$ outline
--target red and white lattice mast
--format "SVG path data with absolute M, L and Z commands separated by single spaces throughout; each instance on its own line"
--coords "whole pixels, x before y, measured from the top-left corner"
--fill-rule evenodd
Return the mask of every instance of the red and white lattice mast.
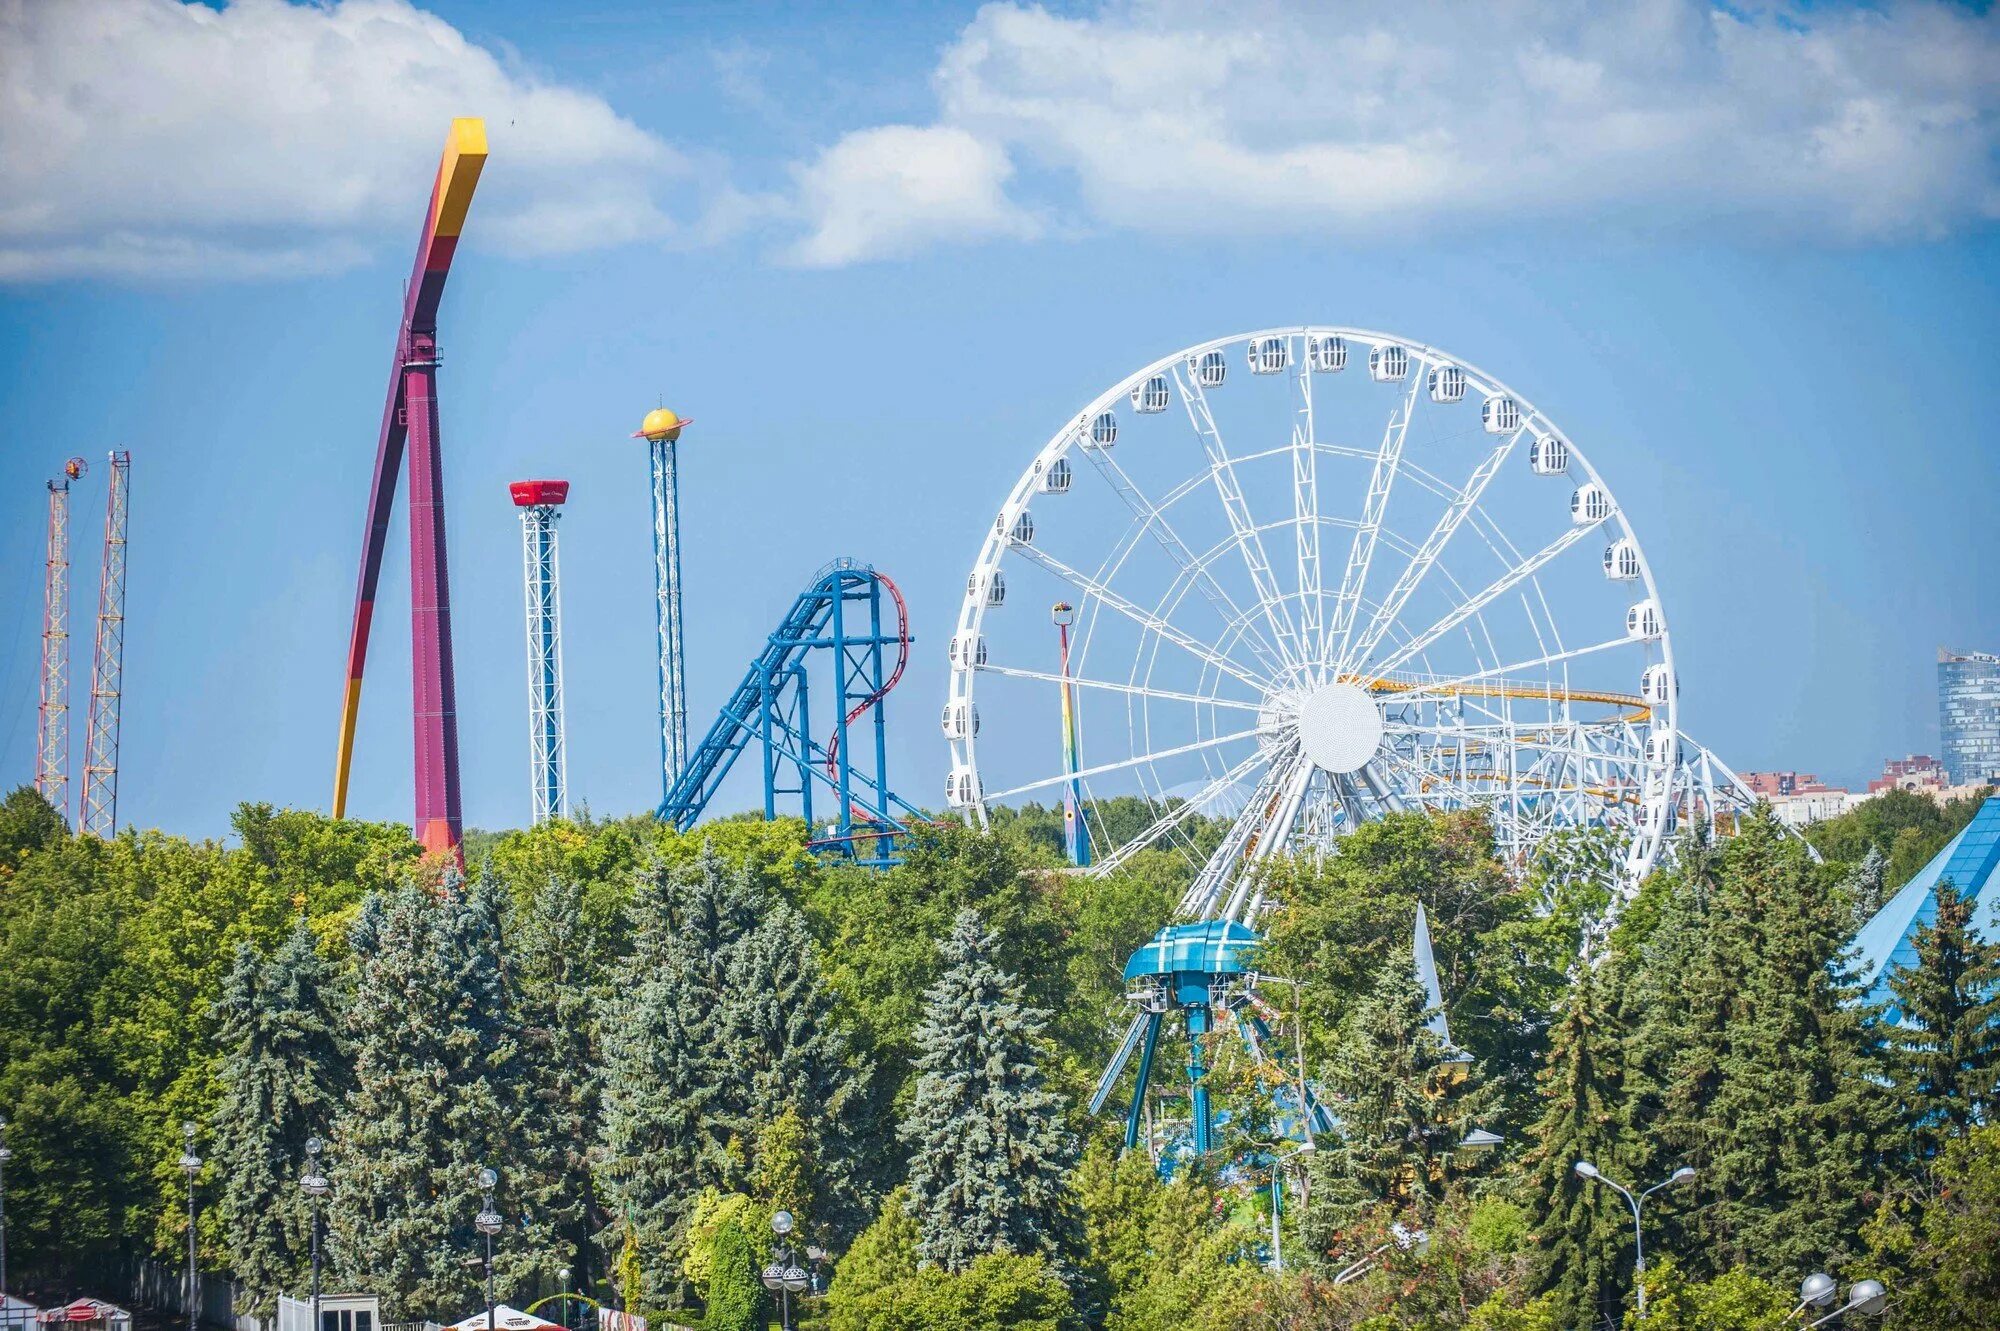
M 109 840 L 115 833 L 121 712 L 130 452 L 116 449 L 109 454 L 110 467 L 92 681 L 80 829 Z
M 87 468 L 83 458 L 75 457 L 66 462 L 63 479 L 48 481 L 48 521 L 36 773 L 35 782 L 38 792 L 68 821 L 69 734 L 68 729 L 69 649 L 69 483 L 84 476 Z

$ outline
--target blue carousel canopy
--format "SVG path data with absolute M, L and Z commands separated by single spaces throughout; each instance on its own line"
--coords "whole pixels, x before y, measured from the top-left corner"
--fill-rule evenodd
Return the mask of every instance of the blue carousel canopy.
M 1135 952 L 1125 968 L 1124 979 L 1128 984 L 1145 978 L 1190 974 L 1214 975 L 1239 974 L 1248 969 L 1244 958 L 1261 942 L 1257 934 L 1244 924 L 1223 920 L 1214 920 L 1170 926 L 1161 930 L 1154 939 Z
M 1867 1001 L 1887 1004 L 1887 1019 L 1901 1020 L 1889 984 L 1889 975 L 1895 967 L 1913 968 L 1917 963 L 1913 934 L 1935 920 L 1937 884 L 1949 880 L 1960 893 L 1975 900 L 1971 923 L 1988 939 L 2000 938 L 2000 844 L 2000 797 L 1988 798 L 1967 827 L 1923 867 L 1859 932 L 1855 940 L 1857 976 L 1867 988 Z

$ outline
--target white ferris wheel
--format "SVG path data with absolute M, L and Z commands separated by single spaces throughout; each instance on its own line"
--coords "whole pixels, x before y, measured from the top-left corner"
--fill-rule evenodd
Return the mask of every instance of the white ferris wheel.
M 950 690 L 941 722 L 952 751 L 947 801 L 982 826 L 1000 805 L 1069 802 L 1086 833 L 1078 861 L 1108 872 L 1145 847 L 1178 848 L 1202 869 L 1181 916 L 1252 918 L 1258 877 L 1240 866 L 1284 849 L 1323 848 L 1359 822 L 1404 809 L 1479 809 L 1491 817 L 1501 854 L 1518 866 L 1555 830 L 1602 826 L 1617 835 L 1629 884 L 1651 867 L 1685 799 L 1672 639 L 1643 549 L 1608 483 L 1552 419 L 1485 371 L 1434 347 L 1379 332 L 1312 325 L 1201 342 L 1135 371 L 1068 420 L 1032 459 L 1004 500 L 974 562 L 950 647 Z M 1137 795 L 1145 817 L 1106 817 L 1104 800 Z M 1215 818 L 1231 820 L 1218 846 Z

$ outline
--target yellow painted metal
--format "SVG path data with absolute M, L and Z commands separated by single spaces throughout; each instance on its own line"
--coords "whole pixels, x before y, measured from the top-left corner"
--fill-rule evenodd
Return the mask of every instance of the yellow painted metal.
M 461 233 L 475 189 L 488 154 L 484 121 L 478 118 L 457 118 L 452 123 L 438 173 L 435 210 L 432 221 L 432 235 L 456 238 Z
M 344 818 L 362 682 L 361 678 L 350 678 L 347 682 L 340 727 L 332 815 L 336 820 Z

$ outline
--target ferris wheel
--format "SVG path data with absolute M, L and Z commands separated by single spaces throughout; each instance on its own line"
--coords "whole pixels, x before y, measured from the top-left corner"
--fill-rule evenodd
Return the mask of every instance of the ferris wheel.
M 950 650 L 950 688 L 941 723 L 951 749 L 947 802 L 982 826 L 999 807 L 1034 801 L 1064 806 L 1073 861 L 1107 873 L 1149 846 L 1185 854 L 1200 870 L 1181 917 L 1250 920 L 1260 903 L 1246 864 L 1286 849 L 1323 848 L 1361 822 L 1403 809 L 1475 809 L 1490 815 L 1501 855 L 1518 867 L 1554 831 L 1600 826 L 1617 835 L 1629 884 L 1654 864 L 1673 819 L 1680 744 L 1672 639 L 1643 549 L 1613 491 L 1575 442 L 1528 400 L 1468 361 L 1405 337 L 1315 325 L 1232 336 L 1186 348 L 1135 371 L 1061 425 L 1008 491 L 970 571 Z

